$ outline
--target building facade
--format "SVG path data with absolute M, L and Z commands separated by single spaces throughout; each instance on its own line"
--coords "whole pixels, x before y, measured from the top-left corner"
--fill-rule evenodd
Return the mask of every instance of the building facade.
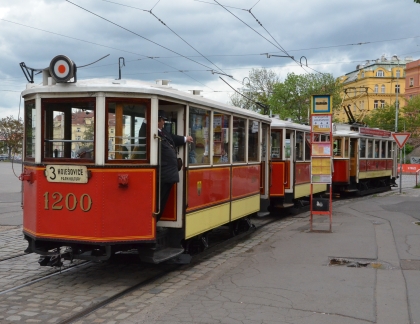
M 348 118 L 344 108 L 345 106 L 350 111 L 357 121 L 362 122 L 363 118 L 371 111 L 385 107 L 385 105 L 393 105 L 398 100 L 400 108 L 404 102 L 403 98 L 405 91 L 405 69 L 407 63 L 412 62 L 412 58 L 408 57 L 401 59 L 394 55 L 390 59 L 383 56 L 379 59 L 368 61 L 365 64 L 357 65 L 356 70 L 350 72 L 339 78 L 343 85 L 343 89 L 342 96 L 343 100 L 341 109 L 337 110 L 335 114 L 336 119 L 343 122 L 347 122 Z
M 406 68 L 405 89 L 405 98 L 408 100 L 415 96 L 420 95 L 420 60 L 415 60 L 417 61 L 410 62 L 406 64 Z

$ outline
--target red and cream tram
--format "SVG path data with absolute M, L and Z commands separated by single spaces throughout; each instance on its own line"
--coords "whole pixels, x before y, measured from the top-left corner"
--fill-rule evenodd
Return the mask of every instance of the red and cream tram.
M 390 131 L 383 130 L 365 127 L 360 125 L 340 124 L 334 124 L 333 129 L 333 175 L 332 179 L 333 185 L 333 192 L 342 194 L 351 193 L 362 195 L 389 190 L 391 186 L 396 186 L 395 180 L 397 177 L 397 151 L 396 143 Z
M 162 80 L 154 84 L 125 80 L 76 80 L 75 74 L 70 78 L 62 75 L 75 63 L 62 56 L 52 61 L 49 69 L 44 69 L 42 86 L 30 82 L 22 93 L 25 103 L 25 135 L 23 172 L 21 176 L 23 183 L 23 233 L 29 244 L 26 251 L 41 254 L 40 265 L 60 265 L 62 259 L 107 260 L 117 251 L 138 250 L 141 260 L 157 263 L 170 259 L 188 263 L 188 254 L 198 240 L 206 245 L 206 233 L 222 225 L 229 225 L 235 232 L 248 216 L 260 210 L 260 199 L 269 199 L 269 162 L 265 155 L 270 137 L 270 119 L 254 112 L 212 101 L 195 94 L 178 91 Z M 179 135 L 191 135 L 195 141 L 179 149 L 178 155 L 184 162 L 180 175 L 180 181 L 173 189 L 162 218 L 156 225 L 155 216 L 158 212 L 160 186 L 159 165 L 158 110 L 164 110 L 169 119 L 165 125 L 167 130 Z
M 271 163 L 270 186 L 270 210 L 291 207 L 300 207 L 304 204 L 309 204 L 309 197 L 311 194 L 311 171 L 310 134 L 311 130 L 309 126 L 278 119 L 279 118 L 272 118 L 271 127 Z M 327 189 L 325 184 L 314 184 L 312 194 L 324 193 Z

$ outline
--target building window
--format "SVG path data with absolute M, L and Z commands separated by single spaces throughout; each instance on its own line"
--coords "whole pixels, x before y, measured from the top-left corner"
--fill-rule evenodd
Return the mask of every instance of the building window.
M 376 73 L 376 77 L 384 77 L 384 71 L 380 70 L 379 69 Z
M 356 112 L 357 109 L 356 104 L 353 104 L 353 112 Z
M 80 132 L 81 130 L 78 126 L 77 128 L 77 132 Z
M 361 74 L 361 77 L 364 78 L 365 77 L 365 73 L 364 70 Z
M 381 93 L 385 93 L 385 85 L 381 85 Z
M 364 101 L 361 101 L 361 110 L 364 110 Z
M 409 86 L 412 87 L 414 86 L 414 78 L 410 78 L 409 82 Z
M 381 105 L 380 107 L 383 108 L 385 107 L 385 102 L 386 101 L 382 100 L 380 101 Z
M 399 78 L 400 76 L 400 70 L 397 70 L 396 73 L 396 77 Z
M 378 86 L 376 83 L 374 87 L 374 92 L 377 93 L 378 93 Z
M 395 93 L 400 93 L 400 85 L 396 84 L 398 85 L 395 85 Z
M 374 100 L 374 109 L 377 109 L 378 107 L 378 103 L 379 101 L 378 100 Z

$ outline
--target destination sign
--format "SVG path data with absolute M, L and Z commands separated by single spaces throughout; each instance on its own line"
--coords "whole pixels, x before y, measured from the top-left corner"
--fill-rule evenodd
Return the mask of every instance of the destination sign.
M 389 137 L 391 136 L 391 132 L 389 131 L 377 129 L 375 129 L 364 127 L 360 127 L 359 130 L 360 134 L 368 135 L 385 137 Z
M 45 175 L 48 182 L 72 183 L 88 183 L 88 172 L 86 166 L 66 165 L 47 165 L 45 171 Z

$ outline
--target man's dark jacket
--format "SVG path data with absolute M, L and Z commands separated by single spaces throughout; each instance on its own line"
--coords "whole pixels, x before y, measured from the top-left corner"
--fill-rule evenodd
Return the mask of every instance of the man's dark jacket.
M 179 182 L 179 178 L 177 158 L 177 151 L 176 147 L 180 146 L 185 144 L 185 140 L 184 136 L 182 136 L 171 134 L 163 130 L 159 130 L 159 135 L 162 139 L 161 144 L 161 181 L 164 183 L 175 183 Z

